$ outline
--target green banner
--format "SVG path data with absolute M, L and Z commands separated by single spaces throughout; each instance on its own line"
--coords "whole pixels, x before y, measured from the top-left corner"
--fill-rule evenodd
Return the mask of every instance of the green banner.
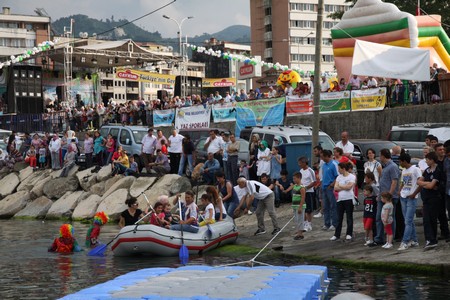
M 321 97 L 319 107 L 321 113 L 347 112 L 351 110 L 350 95 L 350 91 L 345 91 L 343 92 L 321 93 Z

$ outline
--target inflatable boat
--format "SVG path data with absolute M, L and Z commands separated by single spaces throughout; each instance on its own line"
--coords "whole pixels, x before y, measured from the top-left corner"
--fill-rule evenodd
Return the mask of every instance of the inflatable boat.
M 164 228 L 153 225 L 146 224 L 144 225 L 138 225 L 124 226 L 112 242 L 112 250 L 115 256 L 147 255 L 166 256 L 178 256 L 182 242 L 181 231 L 177 231 Z M 206 226 L 202 226 L 197 233 L 183 232 L 183 240 L 189 251 L 189 254 L 200 254 L 223 245 L 235 242 L 238 236 L 238 231 L 232 219 L 227 217 L 225 220 Z

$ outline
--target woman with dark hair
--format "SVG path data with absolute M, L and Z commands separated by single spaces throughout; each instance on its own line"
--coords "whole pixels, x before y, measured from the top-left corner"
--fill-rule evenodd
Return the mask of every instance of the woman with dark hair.
M 249 168 L 249 179 L 253 180 L 257 180 L 257 169 L 256 162 L 258 159 L 258 151 L 260 142 L 260 138 L 258 134 L 253 134 L 251 139 L 251 143 L 249 145 L 249 153 L 250 157 L 249 166 L 251 166 L 251 168 Z
M 379 184 L 379 179 L 381 176 L 382 170 L 382 166 L 380 162 L 379 162 L 375 159 L 376 155 L 376 153 L 374 149 L 370 148 L 366 150 L 366 156 L 368 160 L 364 164 L 364 173 L 368 173 L 369 172 L 373 173 L 373 174 L 375 178 L 375 182 L 378 187 Z
M 101 136 L 99 131 L 95 131 L 94 134 L 94 151 L 95 159 L 99 166 L 103 166 L 103 153 L 105 148 L 106 140 Z
M 15 132 L 14 132 L 9 136 L 7 146 L 7 150 L 8 154 L 11 154 L 11 150 L 15 150 L 16 148 L 16 141 L 15 143 L 16 137 Z
M 125 201 L 125 204 L 129 207 L 121 213 L 119 223 L 120 228 L 123 228 L 124 226 L 133 225 L 141 218 L 143 217 L 143 211 L 138 208 L 138 204 L 136 199 L 132 198 Z
M 185 165 L 187 160 L 188 166 L 188 171 L 187 173 L 188 177 L 192 175 L 193 169 L 193 153 L 195 149 L 194 143 L 191 140 L 190 136 L 186 133 L 182 142 L 182 152 L 179 166 L 178 171 L 178 175 L 183 175 L 185 167 Z
M 211 196 L 215 211 L 215 220 L 217 221 L 221 221 L 226 218 L 227 215 L 225 207 L 219 194 L 216 188 L 212 186 L 208 186 L 206 189 L 206 193 Z
M 222 171 L 218 171 L 215 175 L 217 182 L 217 191 L 218 189 L 220 196 L 221 194 L 222 201 L 226 210 L 227 215 L 231 216 L 234 214 L 234 210 L 236 209 L 239 204 L 239 199 L 236 192 L 233 187 L 233 186 L 230 181 L 225 179 L 225 175 Z

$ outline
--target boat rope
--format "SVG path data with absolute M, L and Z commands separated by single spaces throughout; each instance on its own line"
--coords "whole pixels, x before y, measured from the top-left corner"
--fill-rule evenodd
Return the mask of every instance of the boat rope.
M 257 261 L 256 260 L 256 259 L 272 242 L 287 226 L 294 218 L 294 216 L 287 221 L 287 222 L 269 241 L 252 259 L 245 261 L 241 262 L 233 263 L 222 265 L 217 266 L 217 267 L 221 267 L 237 265 L 246 264 L 251 266 L 252 267 L 256 264 L 264 265 L 268 266 L 272 266 L 272 265 L 265 263 Z

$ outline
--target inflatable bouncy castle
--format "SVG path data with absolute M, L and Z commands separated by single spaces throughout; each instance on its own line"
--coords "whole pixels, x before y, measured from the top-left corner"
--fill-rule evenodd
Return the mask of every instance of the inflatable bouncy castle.
M 436 15 L 418 16 L 416 17 L 408 13 L 400 11 L 394 4 L 384 2 L 380 0 L 358 0 L 352 9 L 344 13 L 342 19 L 331 31 L 336 68 L 339 75 L 347 80 L 350 78 L 352 71 L 353 57 L 357 40 L 390 46 L 429 50 L 429 67 L 435 63 L 439 66 L 450 70 L 450 40 L 440 24 L 441 17 Z

